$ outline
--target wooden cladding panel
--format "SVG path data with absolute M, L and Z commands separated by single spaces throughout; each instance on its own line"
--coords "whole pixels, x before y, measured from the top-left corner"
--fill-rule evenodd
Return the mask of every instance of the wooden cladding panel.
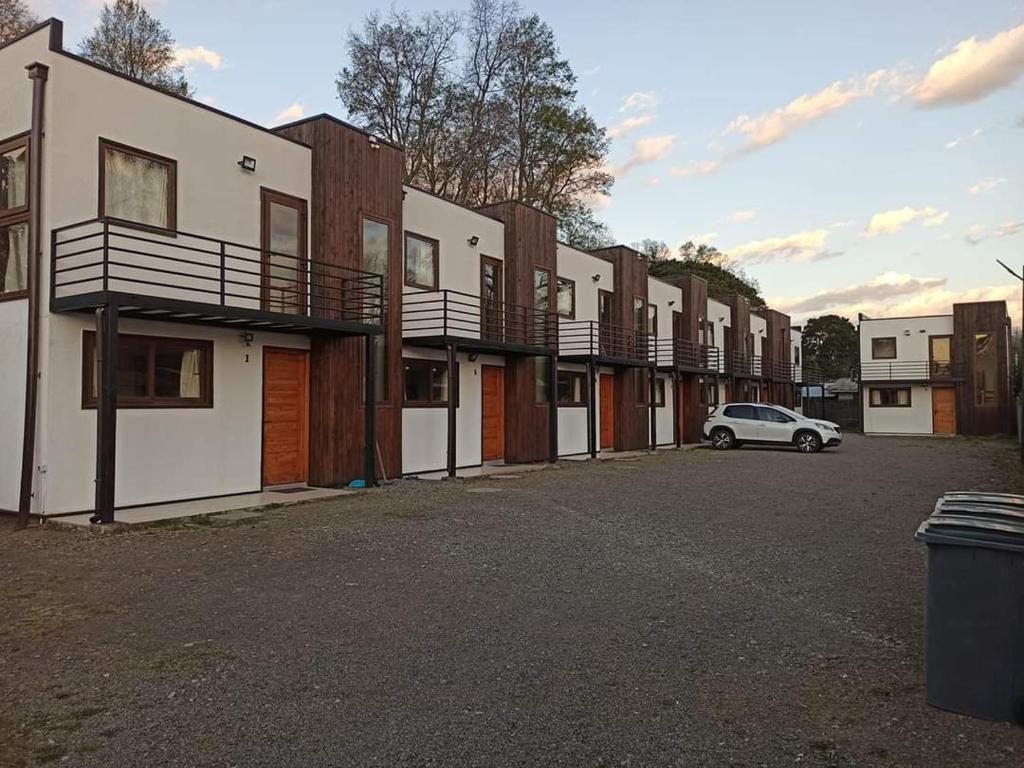
M 765 310 L 764 314 L 766 322 L 766 346 L 762 356 L 769 359 L 781 362 L 790 362 L 790 348 L 792 344 L 791 321 L 789 316 L 774 310 Z
M 614 266 L 614 323 L 630 330 L 636 330 L 634 321 L 633 304 L 634 297 L 648 298 L 648 269 L 646 256 L 628 247 L 620 245 L 593 251 L 595 255 L 612 262 Z
M 402 391 L 401 298 L 404 270 L 403 258 L 402 189 L 404 170 L 402 151 L 386 144 L 371 145 L 367 135 L 334 119 L 321 117 L 280 129 L 280 133 L 312 146 L 312 199 L 309 206 L 312 259 L 352 268 L 362 268 L 362 216 L 368 216 L 389 224 L 389 279 L 386 286 L 387 371 L 377 371 L 377 376 L 387 375 L 390 401 L 378 406 L 376 424 L 382 467 L 378 458 L 378 469 L 391 477 L 401 475 L 401 401 Z M 312 340 L 310 364 L 310 483 L 321 485 L 342 485 L 363 475 L 364 440 L 363 395 L 363 339 L 316 337 Z
M 751 330 L 750 319 L 750 304 L 747 298 L 738 294 L 733 294 L 725 303 L 731 308 L 731 324 L 730 329 L 731 349 L 738 352 L 742 352 L 748 349 L 747 340 Z
M 695 375 L 683 374 L 680 378 L 680 390 L 682 438 L 682 443 L 700 443 L 702 439 L 702 428 L 707 412 L 706 406 L 702 405 L 701 378 Z
M 973 302 L 953 305 L 954 326 L 953 351 L 952 355 L 954 370 L 961 372 L 965 380 L 959 391 L 957 402 L 957 426 L 962 435 L 986 435 L 1013 432 L 1014 420 L 1009 375 L 1009 334 L 1007 310 L 1005 302 Z M 999 403 L 995 406 L 980 406 L 976 405 L 975 334 L 990 333 L 996 335 L 997 373 L 996 397 Z
M 505 299 L 508 303 L 534 307 L 534 269 L 539 268 L 548 269 L 550 276 L 548 298 L 549 306 L 553 312 L 556 305 L 557 250 L 557 220 L 544 212 L 523 204 L 509 201 L 480 208 L 480 212 L 504 223 L 505 241 L 504 265 Z M 506 401 L 505 460 L 509 462 L 530 462 L 548 460 L 549 408 L 548 403 L 537 403 L 535 385 L 536 358 L 508 356 L 506 360 L 505 373 Z
M 676 335 L 681 338 L 693 341 L 698 341 L 699 337 L 701 318 L 706 318 L 708 297 L 706 280 L 696 275 L 688 275 L 673 281 L 681 290 L 681 308 L 679 312 L 679 319 L 675 329 Z

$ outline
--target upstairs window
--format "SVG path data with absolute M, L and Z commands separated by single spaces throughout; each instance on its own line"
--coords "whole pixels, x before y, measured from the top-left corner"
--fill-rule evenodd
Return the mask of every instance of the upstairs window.
M 439 282 L 439 263 L 438 258 L 439 244 L 437 240 L 432 239 L 406 232 L 405 245 L 405 282 L 407 286 L 429 290 L 437 290 Z
M 897 346 L 896 337 L 881 337 L 879 338 L 872 338 L 871 343 L 872 359 L 881 360 L 896 359 L 897 355 Z
M 28 271 L 28 201 L 27 186 L 28 142 L 27 137 L 0 143 L 0 300 L 25 297 L 27 291 Z
M 28 203 L 27 189 L 28 167 L 28 143 L 26 138 L 23 138 L 0 144 L 0 218 L 7 217 L 26 210 Z
M 557 277 L 557 312 L 560 317 L 568 319 L 574 319 L 576 304 L 575 281 L 567 278 Z
M 100 139 L 100 170 L 99 215 L 154 228 L 172 230 L 176 228 L 176 162 L 153 154 Z
M 975 405 L 979 407 L 990 407 L 998 405 L 998 391 L 997 387 L 998 373 L 998 362 L 996 342 L 997 334 L 980 333 L 975 335 L 974 364 L 975 394 Z

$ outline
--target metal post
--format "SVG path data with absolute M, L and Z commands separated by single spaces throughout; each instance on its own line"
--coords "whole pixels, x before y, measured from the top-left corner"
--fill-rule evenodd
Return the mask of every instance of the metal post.
M 682 439 L 681 418 L 684 412 L 683 407 L 683 393 L 681 387 L 681 379 L 677 368 L 673 367 L 672 377 L 673 379 L 674 404 L 673 421 L 673 431 L 675 447 L 679 449 L 682 445 Z
M 549 400 L 549 460 L 552 464 L 558 461 L 558 406 L 557 383 L 557 355 L 549 355 L 548 360 L 548 369 L 547 373 L 548 383 L 547 387 Z
M 657 426 L 656 393 L 656 380 L 657 376 L 655 367 L 651 366 L 649 370 L 649 425 L 650 443 L 649 450 L 655 451 L 657 447 Z
M 588 360 L 587 367 L 587 422 L 588 452 L 591 458 L 596 458 L 598 437 L 597 439 L 596 411 L 597 405 L 596 398 L 595 375 L 594 363 Z
M 219 283 L 220 291 L 220 302 L 221 306 L 226 306 L 226 243 L 222 241 L 220 244 L 220 269 L 219 267 L 220 277 Z
M 447 473 L 449 478 L 455 478 L 457 474 L 457 422 L 456 401 L 457 383 L 456 346 L 453 342 L 446 345 L 447 357 L 448 390 L 447 395 Z
M 375 357 L 376 335 L 368 333 L 365 337 L 364 366 L 365 375 L 364 414 L 364 479 L 367 486 L 376 485 L 376 466 L 375 453 L 376 431 L 376 410 Z
M 95 494 L 95 513 L 90 522 L 107 524 L 114 523 L 116 463 L 117 393 L 118 343 L 118 305 L 113 302 L 96 310 L 96 340 L 95 344 L 96 366 L 97 436 Z

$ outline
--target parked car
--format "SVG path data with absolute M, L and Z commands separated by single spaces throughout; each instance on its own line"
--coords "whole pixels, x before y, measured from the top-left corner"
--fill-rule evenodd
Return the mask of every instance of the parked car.
M 726 450 L 739 447 L 745 443 L 758 444 L 792 445 L 800 452 L 811 453 L 842 444 L 842 437 L 839 426 L 833 422 L 808 418 L 794 411 L 775 405 L 756 403 L 732 403 L 714 407 L 706 419 L 703 430 L 704 437 L 718 450 Z

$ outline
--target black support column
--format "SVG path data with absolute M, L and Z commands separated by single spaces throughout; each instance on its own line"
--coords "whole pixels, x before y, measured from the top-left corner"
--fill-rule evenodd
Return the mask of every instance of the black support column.
M 365 388 L 364 399 L 364 469 L 365 481 L 368 486 L 376 485 L 376 462 L 375 458 L 376 438 L 376 373 L 375 369 L 376 347 L 377 340 L 375 335 L 369 334 L 365 336 L 364 367 L 365 372 L 364 383 Z
M 448 386 L 447 402 L 447 473 L 449 478 L 455 478 L 457 474 L 457 391 L 458 383 L 457 379 L 456 346 L 453 342 L 446 345 Z
M 95 490 L 95 513 L 90 522 L 107 524 L 114 523 L 116 463 L 117 397 L 118 343 L 118 307 L 116 301 L 96 310 L 96 341 L 95 345 L 96 365 L 97 436 Z
M 591 360 L 587 365 L 587 420 L 588 452 L 591 458 L 596 458 L 598 441 L 596 420 L 597 406 L 597 390 L 595 384 L 595 366 Z
M 549 355 L 548 360 L 548 372 L 549 416 L 549 460 L 552 464 L 558 461 L 558 404 L 557 381 L 557 355 Z
M 654 451 L 657 447 L 657 426 L 656 419 L 657 415 L 656 398 L 656 382 L 657 376 L 656 367 L 649 367 L 649 427 L 650 441 L 649 450 Z
M 683 393 L 681 390 L 681 379 L 677 368 L 673 368 L 672 377 L 674 398 L 673 421 L 673 432 L 675 447 L 680 449 L 682 442 L 681 417 L 683 413 Z

